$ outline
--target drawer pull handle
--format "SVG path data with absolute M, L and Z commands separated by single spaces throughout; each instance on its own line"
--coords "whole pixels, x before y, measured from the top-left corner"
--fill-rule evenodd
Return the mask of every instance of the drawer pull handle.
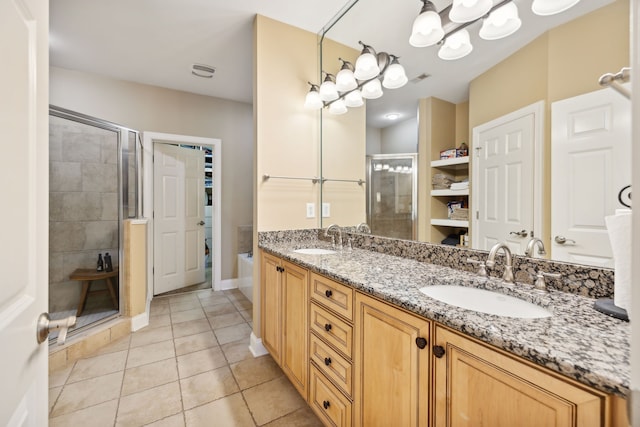
M 329 366 L 330 365 L 332 361 L 331 358 L 327 357 L 325 359 L 324 357 L 324 362 L 326 366 Z
M 332 329 L 332 325 L 327 323 L 327 324 L 324 325 L 324 329 L 328 332 Z
M 326 411 L 330 406 L 330 402 L 326 400 L 324 401 L 323 402 L 323 406 Z
M 417 337 L 415 341 L 418 348 L 420 349 L 424 349 L 427 345 L 427 340 L 423 337 Z
M 433 353 L 437 358 L 441 358 L 443 357 L 445 353 L 445 349 L 441 346 L 434 346 L 433 349 Z
M 331 290 L 327 290 L 326 289 L 325 294 L 327 298 L 331 298 L 332 296 L 332 292 Z

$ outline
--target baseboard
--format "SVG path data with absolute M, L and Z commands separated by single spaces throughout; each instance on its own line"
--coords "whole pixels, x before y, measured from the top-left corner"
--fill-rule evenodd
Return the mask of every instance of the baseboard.
M 268 354 L 267 350 L 262 343 L 262 342 L 261 338 L 257 338 L 253 332 L 252 332 L 250 336 L 250 342 L 249 349 L 254 357 L 259 357 Z
M 131 320 L 131 331 L 134 332 L 147 326 L 148 326 L 149 322 L 149 312 L 147 309 L 147 311 L 140 314 L 132 317 Z
M 237 289 L 239 284 L 239 279 L 235 278 L 231 279 L 226 279 L 221 281 L 220 284 L 220 290 L 224 290 Z

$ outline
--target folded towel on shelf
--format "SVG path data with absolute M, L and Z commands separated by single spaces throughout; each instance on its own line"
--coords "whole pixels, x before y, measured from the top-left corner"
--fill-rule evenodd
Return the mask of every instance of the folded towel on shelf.
M 449 189 L 451 184 L 455 182 L 455 178 L 451 175 L 443 173 L 438 173 L 433 175 L 432 179 L 432 183 L 433 189 Z
M 469 188 L 469 181 L 467 180 L 463 180 L 465 181 L 455 182 L 451 183 L 450 188 L 452 190 L 465 190 Z

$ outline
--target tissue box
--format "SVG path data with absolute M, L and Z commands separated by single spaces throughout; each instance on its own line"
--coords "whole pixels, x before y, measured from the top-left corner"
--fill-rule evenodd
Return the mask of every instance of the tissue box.
M 445 159 L 454 158 L 456 157 L 457 150 L 454 148 L 452 149 L 444 150 L 440 152 L 440 158 L 441 160 Z

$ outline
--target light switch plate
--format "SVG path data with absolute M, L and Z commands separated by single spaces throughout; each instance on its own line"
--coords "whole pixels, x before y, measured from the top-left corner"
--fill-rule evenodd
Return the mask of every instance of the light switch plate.
M 307 203 L 306 206 L 306 217 L 309 218 L 315 218 L 315 203 Z
M 322 216 L 323 218 L 327 218 L 330 217 L 330 203 L 322 203 Z

